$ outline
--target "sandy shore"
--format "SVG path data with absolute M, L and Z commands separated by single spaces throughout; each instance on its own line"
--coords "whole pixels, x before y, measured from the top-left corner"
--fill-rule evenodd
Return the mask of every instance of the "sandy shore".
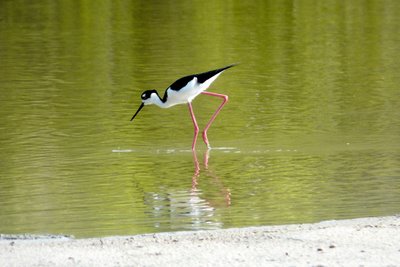
M 0 240 L 0 266 L 400 266 L 400 216 L 356 219 L 352 220 L 328 221 L 312 224 L 273 226 L 207 231 L 167 233 L 83 239 L 24 236 L 13 236 L 1 235 Z

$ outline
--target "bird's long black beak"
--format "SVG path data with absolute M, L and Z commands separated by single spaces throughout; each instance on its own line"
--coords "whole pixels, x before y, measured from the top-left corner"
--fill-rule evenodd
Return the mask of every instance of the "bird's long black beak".
M 144 103 L 142 103 L 139 108 L 133 116 L 130 121 L 132 121 L 143 107 L 144 107 Z

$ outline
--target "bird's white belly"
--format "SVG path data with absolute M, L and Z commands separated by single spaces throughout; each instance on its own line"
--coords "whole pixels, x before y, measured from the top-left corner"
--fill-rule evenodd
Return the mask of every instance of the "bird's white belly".
M 167 102 L 169 107 L 174 105 L 187 103 L 190 102 L 197 96 L 202 92 L 207 89 L 208 85 L 207 87 L 202 84 L 198 84 L 194 86 L 190 86 L 190 82 L 188 85 L 178 91 L 168 89 L 168 98 Z
M 178 90 L 173 90 L 169 88 L 167 90 L 168 97 L 167 102 L 164 106 L 165 107 L 170 107 L 178 104 L 182 104 L 190 102 L 197 96 L 202 92 L 206 90 L 211 84 L 220 74 L 220 73 L 202 83 L 198 83 L 196 77 L 194 77 L 191 81 L 187 83 L 187 85 Z

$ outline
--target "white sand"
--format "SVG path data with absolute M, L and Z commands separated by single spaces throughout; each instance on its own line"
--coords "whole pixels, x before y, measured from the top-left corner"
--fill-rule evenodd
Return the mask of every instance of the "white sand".
M 47 239 L 43 238 L 30 240 L 14 239 L 4 236 L 0 243 L 0 266 L 400 266 L 400 216 L 385 217 L 335 221 L 329 221 L 313 224 L 256 227 L 209 231 L 168 233 L 83 239 Z

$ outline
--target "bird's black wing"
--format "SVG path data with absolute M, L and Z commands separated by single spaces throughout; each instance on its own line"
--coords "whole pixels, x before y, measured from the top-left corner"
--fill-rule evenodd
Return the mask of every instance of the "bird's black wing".
M 222 68 L 198 74 L 189 75 L 181 78 L 176 81 L 171 85 L 168 87 L 172 90 L 177 91 L 184 87 L 195 77 L 197 78 L 197 82 L 202 83 L 203 83 L 212 77 L 225 70 L 234 66 L 236 65 L 234 64 L 230 65 Z

